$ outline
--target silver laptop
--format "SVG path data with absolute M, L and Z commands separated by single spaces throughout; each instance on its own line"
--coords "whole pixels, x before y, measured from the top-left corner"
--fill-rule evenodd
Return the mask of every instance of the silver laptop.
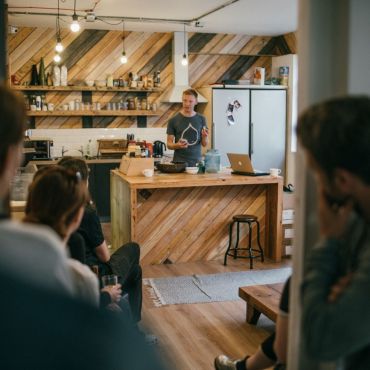
M 249 176 L 262 176 L 269 175 L 269 172 L 266 172 L 258 170 L 254 170 L 249 156 L 248 154 L 227 153 L 228 158 L 232 169 L 232 174 L 237 174 Z

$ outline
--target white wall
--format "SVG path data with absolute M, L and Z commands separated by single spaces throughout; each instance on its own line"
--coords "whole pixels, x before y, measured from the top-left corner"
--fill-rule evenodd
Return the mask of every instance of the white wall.
M 85 155 L 87 146 L 90 139 L 92 140 L 90 148 L 90 155 L 96 156 L 97 152 L 97 139 L 112 138 L 120 138 L 125 139 L 128 133 L 135 135 L 135 140 L 140 139 L 152 142 L 156 140 L 160 140 L 166 142 L 166 128 L 137 128 L 93 129 L 34 129 L 29 131 L 32 138 L 40 137 L 53 139 L 54 143 L 54 146 L 52 150 L 52 157 L 60 157 L 62 154 L 62 147 L 69 152 L 66 155 L 78 156 L 82 154 L 78 150 L 82 147 Z

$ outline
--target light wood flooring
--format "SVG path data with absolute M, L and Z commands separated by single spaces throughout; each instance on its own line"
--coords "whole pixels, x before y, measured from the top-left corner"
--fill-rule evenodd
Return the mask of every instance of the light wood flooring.
M 261 318 L 257 326 L 247 324 L 245 320 L 246 314 L 245 302 L 241 300 L 237 301 L 196 304 L 171 305 L 160 307 L 154 307 L 148 293 L 144 290 L 143 315 L 143 327 L 157 336 L 159 340 L 157 348 L 161 357 L 169 369 L 176 370 L 201 370 L 214 369 L 213 364 L 214 357 L 222 353 L 238 358 L 255 352 L 259 344 L 274 329 L 274 324 L 266 318 Z M 143 266 L 143 278 L 188 275 L 195 274 L 209 274 L 223 272 L 238 271 L 250 269 L 248 261 L 243 259 L 233 260 L 229 258 L 226 268 L 221 261 Z M 278 264 L 269 262 L 261 263 L 255 260 L 255 269 L 266 269 L 290 266 L 290 260 L 286 260 Z

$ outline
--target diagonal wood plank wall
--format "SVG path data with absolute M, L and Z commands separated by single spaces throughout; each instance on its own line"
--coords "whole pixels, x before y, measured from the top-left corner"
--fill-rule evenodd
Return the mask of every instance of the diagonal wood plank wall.
M 127 78 L 129 71 L 135 72 L 140 75 L 151 74 L 155 71 L 161 70 L 161 86 L 165 92 L 172 86 L 172 33 L 125 32 L 125 47 L 129 60 L 127 64 L 121 65 L 119 59 L 122 49 L 122 33 L 118 31 L 98 30 L 85 30 L 78 34 L 74 34 L 67 29 L 62 29 L 62 42 L 65 48 L 62 54 L 62 63 L 68 67 L 68 81 L 78 85 L 86 79 L 105 79 L 107 74 L 113 74 L 115 78 Z M 214 83 L 218 83 L 225 79 L 251 79 L 255 66 L 266 67 L 266 77 L 270 78 L 271 68 L 271 56 L 249 56 L 258 54 L 277 55 L 296 53 L 296 41 L 294 33 L 276 37 L 268 37 L 222 34 L 188 33 L 189 51 L 189 67 L 190 85 L 196 88 Z M 47 67 L 51 67 L 53 63 L 55 40 L 55 33 L 54 29 L 22 27 L 17 34 L 9 35 L 8 44 L 10 75 L 14 74 L 21 83 L 29 81 L 32 64 L 38 64 L 43 56 Z M 148 127 L 165 127 L 169 118 L 179 111 L 181 104 L 160 103 L 161 94 L 151 94 L 149 100 L 158 104 L 161 116 L 148 118 Z M 81 119 L 77 117 L 40 117 L 36 121 L 37 128 L 82 128 Z M 96 117 L 93 123 L 94 127 L 115 128 L 136 126 L 136 117 Z M 81 93 L 50 92 L 46 94 L 46 101 L 59 105 L 74 99 L 81 99 Z M 99 92 L 93 94 L 93 101 L 98 101 L 103 105 L 111 101 L 125 100 L 134 94 L 128 93 Z

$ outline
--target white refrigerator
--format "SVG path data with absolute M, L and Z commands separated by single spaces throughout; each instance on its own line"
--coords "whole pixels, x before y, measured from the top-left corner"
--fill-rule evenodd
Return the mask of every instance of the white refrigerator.
M 222 166 L 228 166 L 229 162 L 226 153 L 236 153 L 249 154 L 254 168 L 265 171 L 271 168 L 280 168 L 283 176 L 285 171 L 286 117 L 286 89 L 240 88 L 212 88 L 212 147 L 219 150 L 221 155 L 221 162 Z

